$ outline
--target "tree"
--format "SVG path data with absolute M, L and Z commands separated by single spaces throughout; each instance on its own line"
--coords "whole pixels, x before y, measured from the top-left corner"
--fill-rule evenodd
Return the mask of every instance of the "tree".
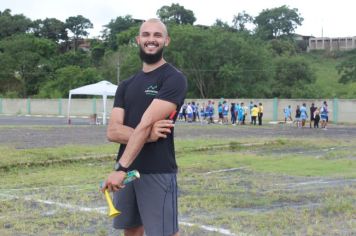
M 91 62 L 90 64 L 91 59 L 89 54 L 82 51 L 78 51 L 76 52 L 72 51 L 68 51 L 68 52 L 62 54 L 56 55 L 51 62 L 52 66 L 53 66 L 53 70 L 56 70 L 62 67 L 65 67 L 70 65 L 74 65 L 82 68 L 91 67 Z
M 91 23 L 89 19 L 85 18 L 81 15 L 77 15 L 79 16 L 71 17 L 67 18 L 65 24 L 66 28 L 70 30 L 73 34 L 74 44 L 74 48 L 76 52 L 78 45 L 78 38 L 79 40 L 81 36 L 85 36 L 89 35 L 89 32 L 86 30 L 93 28 L 93 24 Z
M 233 31 L 235 30 L 231 27 L 229 25 L 227 22 L 223 22 L 222 20 L 218 19 L 216 19 L 215 23 L 211 26 L 217 28 L 221 28 L 228 31 Z
M 21 14 L 11 15 L 11 11 L 10 9 L 6 9 L 6 10 L 2 12 L 0 10 L 0 39 L 2 39 L 18 33 L 24 33 L 28 31 L 32 23 L 32 21 L 28 18 Z
M 239 31 L 248 31 L 246 25 L 249 24 L 253 23 L 253 17 L 248 14 L 244 11 L 240 13 L 239 12 L 237 16 L 234 16 L 233 21 L 233 27 Z
M 117 50 L 118 47 L 117 42 L 117 34 L 118 34 L 131 28 L 132 27 L 137 26 L 143 21 L 133 19 L 131 15 L 127 15 L 123 17 L 120 17 L 122 16 L 116 18 L 115 20 L 111 20 L 108 24 L 104 26 L 105 28 L 103 32 L 103 37 L 107 42 L 112 50 Z
M 271 76 L 269 68 L 270 63 L 268 50 L 259 42 L 255 42 L 252 38 L 246 39 L 245 34 L 227 31 L 221 28 L 216 27 L 205 29 L 198 27 L 187 25 L 183 26 L 171 26 L 170 31 L 172 41 L 165 54 L 168 60 L 175 64 L 187 75 L 189 86 L 188 96 L 205 98 L 210 97 L 261 97 L 270 95 L 268 90 Z
M 37 38 L 32 35 L 20 34 L 22 35 L 14 35 L 5 39 L 0 41 L 0 60 L 2 65 L 6 65 L 6 73 L 0 73 L 0 79 L 8 81 L 10 80 L 14 87 L 18 88 L 17 94 L 22 97 L 25 97 L 37 94 L 41 83 L 48 75 L 44 71 L 49 60 L 55 54 L 56 46 L 51 40 Z
M 44 20 L 37 20 L 33 22 L 32 30 L 35 36 L 50 39 L 58 43 L 61 41 L 67 41 L 68 37 L 65 23 L 55 18 L 47 18 Z
M 185 9 L 184 7 L 174 3 L 170 6 L 164 6 L 159 9 L 156 14 L 162 21 L 166 23 L 187 24 L 193 25 L 196 20 L 193 11 Z
M 91 52 L 91 56 L 92 62 L 95 66 L 99 66 L 101 61 L 105 54 L 105 47 L 102 45 L 98 45 L 94 47 L 92 47 Z
M 290 40 L 282 39 L 274 39 L 270 41 L 269 40 L 268 44 L 270 48 L 275 56 L 292 56 L 296 54 L 296 46 L 294 42 Z
M 275 97 L 288 98 L 295 98 L 302 97 L 306 98 L 313 97 L 315 89 L 311 85 L 315 83 L 316 79 L 315 74 L 310 67 L 308 62 L 304 59 L 299 57 L 292 57 L 294 58 L 286 57 L 279 57 L 275 63 L 275 80 L 273 86 L 273 94 Z
M 101 81 L 102 79 L 98 72 L 95 68 L 82 68 L 75 66 L 70 65 L 56 70 L 54 74 L 53 79 L 48 81 L 42 85 L 40 91 L 39 95 L 42 97 L 55 98 L 63 97 L 67 97 L 69 93 L 69 90 L 74 89 L 74 88 Z
M 303 19 L 298 12 L 298 9 L 295 8 L 291 9 L 284 5 L 277 8 L 267 9 L 263 10 L 255 19 L 254 22 L 257 26 L 256 30 L 256 34 L 264 40 L 268 40 L 278 38 L 283 36 L 285 37 L 289 37 L 293 34 L 295 29 L 299 26 L 302 25 Z

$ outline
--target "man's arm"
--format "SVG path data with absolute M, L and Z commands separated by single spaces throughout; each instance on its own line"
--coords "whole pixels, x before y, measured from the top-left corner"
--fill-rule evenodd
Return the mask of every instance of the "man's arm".
M 107 138 L 110 142 L 114 142 L 118 143 L 125 144 L 128 142 L 129 138 L 133 132 L 135 130 L 132 128 L 124 125 L 124 115 L 125 113 L 123 108 L 114 107 L 112 110 L 107 130 Z
M 125 167 L 129 167 L 135 159 L 145 143 L 150 134 L 152 128 L 155 123 L 160 120 L 165 119 L 172 111 L 176 110 L 176 104 L 166 101 L 158 99 L 154 99 L 143 115 L 140 122 L 131 135 L 128 141 L 127 145 L 123 154 L 120 159 L 120 164 Z
M 145 143 L 149 136 L 151 132 L 153 125 L 158 121 L 164 119 L 173 111 L 176 110 L 176 104 L 167 101 L 156 99 L 154 99 L 143 115 L 139 124 L 133 131 L 129 137 L 125 150 L 119 161 L 121 166 L 128 168 L 132 163 L 135 159 Z M 103 192 L 107 187 L 111 191 L 115 191 L 119 190 L 122 186 L 123 181 L 126 175 L 123 171 L 113 171 L 109 176 L 102 189 Z
M 109 123 L 107 130 L 107 139 L 112 142 L 123 144 L 127 144 L 128 141 L 134 130 L 133 128 L 124 125 L 124 118 L 125 112 L 123 108 L 114 107 L 112 111 L 110 118 Z M 166 134 L 171 132 L 171 128 L 174 126 L 171 121 L 164 119 L 154 122 L 153 128 L 146 142 L 154 142 L 161 138 L 166 138 L 167 136 Z

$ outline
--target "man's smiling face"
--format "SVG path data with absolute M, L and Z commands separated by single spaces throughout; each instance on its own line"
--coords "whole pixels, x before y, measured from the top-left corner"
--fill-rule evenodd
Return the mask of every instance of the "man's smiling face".
M 140 48 L 140 56 L 143 61 L 148 64 L 153 64 L 157 62 L 162 59 L 164 47 L 168 45 L 170 40 L 168 36 L 166 28 L 162 22 L 158 21 L 148 21 L 143 23 L 140 29 L 140 34 L 136 38 L 138 44 Z

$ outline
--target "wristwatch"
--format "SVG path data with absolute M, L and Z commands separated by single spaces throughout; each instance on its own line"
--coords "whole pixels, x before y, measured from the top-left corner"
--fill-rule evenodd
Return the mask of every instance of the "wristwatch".
M 115 171 L 122 171 L 126 173 L 128 172 L 128 168 L 125 167 L 119 164 L 121 163 L 117 162 L 116 161 L 114 168 Z

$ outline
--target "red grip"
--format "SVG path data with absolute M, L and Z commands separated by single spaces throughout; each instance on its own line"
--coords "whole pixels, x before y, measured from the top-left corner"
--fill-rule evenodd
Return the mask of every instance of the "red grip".
M 169 115 L 168 119 L 173 120 L 176 114 L 176 110 L 175 110 Z

